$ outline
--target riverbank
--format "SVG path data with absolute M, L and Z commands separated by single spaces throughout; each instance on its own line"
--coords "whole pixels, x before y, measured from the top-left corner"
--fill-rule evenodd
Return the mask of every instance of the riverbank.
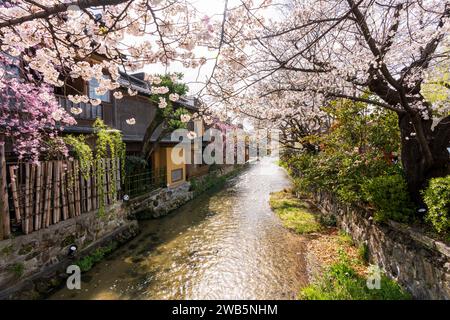
M 130 200 L 127 206 L 132 217 L 138 220 L 144 220 L 148 219 L 159 218 L 169 214 L 203 193 L 210 189 L 220 189 L 227 181 L 247 168 L 248 168 L 249 162 L 241 165 L 222 165 L 204 175 L 198 177 L 192 178 L 188 181 L 174 187 L 166 188 L 160 188 L 149 193 Z
M 375 288 L 369 289 L 366 282 L 374 276 L 375 266 L 368 265 L 367 249 L 364 245 L 356 247 L 349 235 L 339 231 L 335 226 L 331 226 L 320 219 L 319 211 L 306 199 L 300 199 L 293 194 L 291 190 L 286 189 L 272 194 L 270 200 L 271 207 L 281 220 L 284 226 L 300 236 L 306 247 L 306 261 L 309 284 L 301 289 L 298 295 L 299 299 L 315 300 L 319 299 L 336 300 L 358 300 L 381 299 L 391 300 L 398 299 L 409 299 L 410 297 L 399 285 L 380 272 L 379 275 L 380 285 L 379 289 Z
M 160 218 L 140 222 L 141 233 L 133 240 L 94 266 L 90 271 L 83 273 L 81 290 L 70 290 L 64 288 L 55 293 L 50 299 L 296 299 L 299 288 L 307 285 L 304 243 L 294 234 L 283 227 L 269 207 L 269 192 L 290 188 L 290 181 L 284 170 L 275 165 L 273 159 L 264 159 L 248 165 L 248 169 L 241 172 L 226 182 L 221 189 L 206 191 L 171 214 Z
M 99 216 L 95 210 L 91 212 L 28 235 L 24 235 L 6 240 L 0 241 L 0 299 L 36 299 L 45 298 L 64 285 L 68 276 L 65 269 L 70 265 L 75 265 L 79 267 L 83 275 L 100 262 L 106 260 L 125 243 L 129 241 L 139 233 L 139 228 L 134 213 L 149 203 L 153 206 L 149 216 L 153 218 L 167 214 L 180 207 L 201 193 L 194 191 L 189 182 L 174 188 L 162 188 L 143 196 L 147 201 L 116 202 L 113 206 L 107 206 L 105 216 Z M 226 166 L 202 178 L 210 183 L 202 184 L 202 193 L 213 187 L 220 188 L 228 180 L 243 170 L 245 166 Z M 69 246 L 76 248 L 71 255 Z

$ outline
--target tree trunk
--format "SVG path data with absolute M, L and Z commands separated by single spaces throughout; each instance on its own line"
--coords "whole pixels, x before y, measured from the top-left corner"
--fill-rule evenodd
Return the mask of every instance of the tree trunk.
M 155 149 L 156 146 L 158 142 L 159 142 L 163 135 L 163 133 L 158 136 L 157 141 L 153 142 L 151 140 L 153 134 L 158 127 L 163 123 L 164 123 L 164 118 L 158 114 L 160 113 L 158 111 L 156 115 L 156 116 L 147 128 L 146 131 L 143 141 L 142 153 L 143 155 L 146 159 L 150 159 L 151 155 Z
M 441 139 L 442 133 L 437 126 L 434 131 L 431 128 L 431 120 L 423 120 L 422 123 L 424 133 L 433 158 L 431 163 L 427 162 L 425 158 L 423 149 L 419 143 L 415 135 L 411 136 L 411 133 L 415 133 L 410 116 L 407 114 L 401 114 L 399 117 L 399 125 L 401 133 L 401 159 L 407 182 L 409 191 L 413 201 L 420 206 L 423 206 L 423 201 L 421 195 L 421 190 L 425 189 L 430 178 L 445 176 L 450 173 L 450 157 L 447 148 L 450 144 L 448 140 L 445 140 L 447 135 L 444 135 L 444 139 Z M 450 124 L 444 129 L 448 131 Z

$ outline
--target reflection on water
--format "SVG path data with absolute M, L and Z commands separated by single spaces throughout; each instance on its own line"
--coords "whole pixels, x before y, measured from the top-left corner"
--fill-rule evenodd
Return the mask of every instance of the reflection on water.
M 82 290 L 72 290 L 62 289 L 50 298 L 55 299 L 294 299 L 300 286 L 305 285 L 306 275 L 302 253 L 303 247 L 300 239 L 282 227 L 278 219 L 270 209 L 268 202 L 269 193 L 289 186 L 289 181 L 284 171 L 275 165 L 272 159 L 263 159 L 232 180 L 220 191 L 207 193 L 197 198 L 170 215 L 157 220 L 144 221 L 141 225 L 141 234 L 136 238 L 82 276 Z

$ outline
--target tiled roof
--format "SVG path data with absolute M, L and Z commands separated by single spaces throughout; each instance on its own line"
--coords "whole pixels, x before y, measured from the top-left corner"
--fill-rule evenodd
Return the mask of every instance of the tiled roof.
M 129 75 L 121 72 L 118 81 L 123 87 L 130 88 L 139 92 L 146 95 L 151 95 L 151 86 L 147 82 L 143 80 L 145 73 L 140 73 Z M 194 111 L 198 110 L 198 106 L 197 108 L 194 97 L 182 96 L 178 102 L 177 100 L 177 104 L 181 105 L 181 106 Z
M 140 79 L 134 75 L 128 75 L 124 73 L 121 72 L 118 81 L 121 85 L 127 88 L 130 88 L 144 94 L 151 95 L 151 92 L 150 87 L 147 82 L 144 81 Z

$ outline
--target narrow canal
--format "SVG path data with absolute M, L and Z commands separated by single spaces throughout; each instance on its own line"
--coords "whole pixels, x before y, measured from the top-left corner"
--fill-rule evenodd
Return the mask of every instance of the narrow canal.
M 305 264 L 303 258 L 303 245 L 300 238 L 283 228 L 279 220 L 270 209 L 268 201 L 270 192 L 280 190 L 290 185 L 289 179 L 284 171 L 276 165 L 274 160 L 266 158 L 261 161 L 251 164 L 249 168 L 228 182 L 221 190 L 204 194 L 164 218 L 142 222 L 140 235 L 82 276 L 82 290 L 62 289 L 54 294 L 50 299 L 294 299 L 300 287 L 305 284 L 306 278 Z

